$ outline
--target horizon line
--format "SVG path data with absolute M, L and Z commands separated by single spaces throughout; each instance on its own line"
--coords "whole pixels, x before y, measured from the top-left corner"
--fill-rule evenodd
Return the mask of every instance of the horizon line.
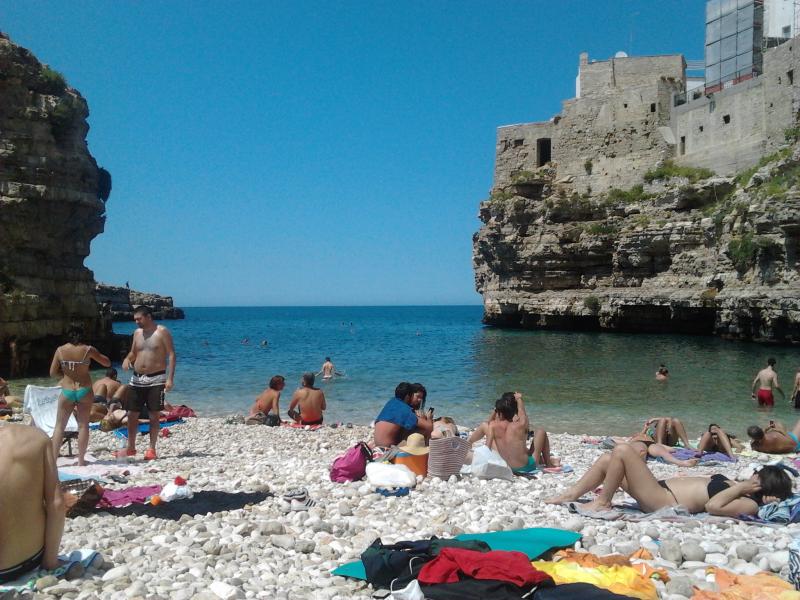
M 332 305 L 308 305 L 304 304 L 290 305 L 196 305 L 174 306 L 174 308 L 188 309 L 197 308 L 410 308 L 441 307 L 468 307 L 472 306 L 479 307 L 483 307 L 482 303 L 474 304 L 384 304 Z

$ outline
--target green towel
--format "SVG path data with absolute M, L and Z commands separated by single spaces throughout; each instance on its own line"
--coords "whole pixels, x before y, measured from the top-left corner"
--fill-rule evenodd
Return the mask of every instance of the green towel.
M 455 539 L 464 541 L 471 540 L 479 540 L 487 543 L 492 550 L 515 551 L 524 553 L 533 561 L 549 550 L 570 547 L 581 538 L 580 534 L 575 532 L 551 528 L 529 528 L 523 529 L 473 534 L 459 534 Z M 366 576 L 362 561 L 358 560 L 343 565 L 332 571 L 332 574 L 355 579 L 366 580 Z

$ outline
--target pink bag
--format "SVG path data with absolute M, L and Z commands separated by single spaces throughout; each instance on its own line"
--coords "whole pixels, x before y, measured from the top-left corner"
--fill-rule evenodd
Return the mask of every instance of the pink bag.
M 354 446 L 347 450 L 345 454 L 335 459 L 330 470 L 330 477 L 331 481 L 342 483 L 346 482 L 355 481 L 363 479 L 366 473 L 366 466 L 368 462 L 372 460 L 372 452 L 368 445 L 364 442 L 359 442 Z

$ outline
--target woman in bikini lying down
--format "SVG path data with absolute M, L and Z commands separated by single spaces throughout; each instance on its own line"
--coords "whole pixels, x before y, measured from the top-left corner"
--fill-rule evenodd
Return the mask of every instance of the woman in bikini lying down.
M 627 444 L 620 444 L 611 453 L 601 456 L 578 482 L 561 495 L 548 499 L 548 503 L 557 504 L 576 500 L 602 483 L 603 487 L 597 498 L 581 507 L 587 510 L 606 510 L 611 508 L 613 496 L 620 487 L 637 500 L 641 509 L 646 512 L 653 512 L 662 508 L 680 505 L 692 513 L 706 512 L 715 515 L 736 517 L 743 514 L 755 515 L 763 504 L 780 501 L 792 495 L 792 482 L 785 470 L 775 466 L 766 466 L 744 482 L 735 482 L 720 474 L 703 477 L 681 477 L 658 481 L 644 463 L 637 452 Z

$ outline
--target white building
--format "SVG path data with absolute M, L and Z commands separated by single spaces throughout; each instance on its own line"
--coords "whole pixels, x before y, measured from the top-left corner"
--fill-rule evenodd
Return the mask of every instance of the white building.
M 796 0 L 764 0 L 764 9 L 763 32 L 764 37 L 769 38 L 792 38 L 795 34 L 795 4 Z

